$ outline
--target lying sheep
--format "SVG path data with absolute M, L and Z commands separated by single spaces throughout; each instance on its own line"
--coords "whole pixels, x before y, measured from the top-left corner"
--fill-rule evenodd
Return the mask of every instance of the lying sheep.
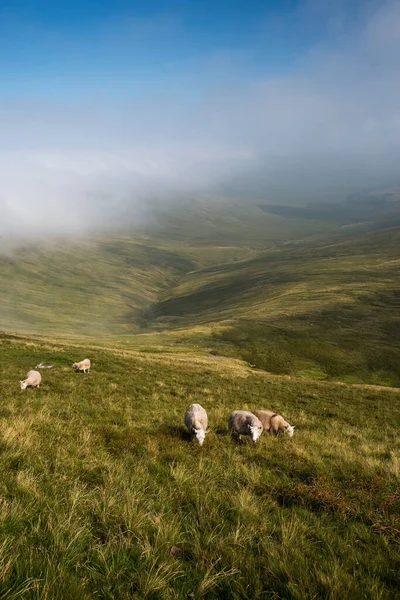
M 231 413 L 228 419 L 228 430 L 233 431 L 238 434 L 240 439 L 241 435 L 250 435 L 253 442 L 256 442 L 262 433 L 263 428 L 262 422 L 251 412 L 242 410 L 238 410 Z
M 36 369 L 39 368 L 43 369 L 46 368 L 52 368 L 54 365 L 51 363 L 40 363 L 35 367 Z
M 272 411 L 266 410 L 256 410 L 252 412 L 261 422 L 265 430 L 273 433 L 276 435 L 280 432 L 285 433 L 288 437 L 292 438 L 294 434 L 294 428 L 296 427 L 290 425 L 282 416 Z
M 21 390 L 25 390 L 28 386 L 35 387 L 39 388 L 39 386 L 41 382 L 41 375 L 38 371 L 34 370 L 30 370 L 27 374 L 25 380 L 21 380 L 20 382 Z
M 192 436 L 196 438 L 201 447 L 203 443 L 207 432 L 208 422 L 208 418 L 207 413 L 201 405 L 196 403 L 188 407 L 185 413 L 184 420 L 185 425 Z
M 79 362 L 73 363 L 72 368 L 77 370 L 78 371 L 82 371 L 85 373 L 89 373 L 91 365 L 90 359 L 85 359 Z

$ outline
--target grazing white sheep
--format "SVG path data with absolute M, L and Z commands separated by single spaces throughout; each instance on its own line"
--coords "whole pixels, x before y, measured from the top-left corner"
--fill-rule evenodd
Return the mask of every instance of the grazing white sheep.
M 91 363 L 90 359 L 85 359 L 79 362 L 73 363 L 72 368 L 77 370 L 78 371 L 82 371 L 85 373 L 89 373 L 91 365 Z
M 199 404 L 195 403 L 188 407 L 185 412 L 184 421 L 185 425 L 192 436 L 196 438 L 201 447 L 203 443 L 207 432 L 208 422 L 208 418 L 207 413 L 203 407 Z
M 253 413 L 262 423 L 265 430 L 273 433 L 276 435 L 281 432 L 285 434 L 292 438 L 294 434 L 294 430 L 295 426 L 290 425 L 282 416 L 269 410 L 254 410 Z
M 41 382 L 41 375 L 38 371 L 34 370 L 30 370 L 27 374 L 25 380 L 21 380 L 20 382 L 21 390 L 25 390 L 28 386 L 35 387 L 39 387 L 39 386 Z
M 228 419 L 228 430 L 233 431 L 238 434 L 240 439 L 241 435 L 250 435 L 253 442 L 256 442 L 262 433 L 263 429 L 263 426 L 260 420 L 251 412 L 242 410 L 238 410 L 231 413 Z

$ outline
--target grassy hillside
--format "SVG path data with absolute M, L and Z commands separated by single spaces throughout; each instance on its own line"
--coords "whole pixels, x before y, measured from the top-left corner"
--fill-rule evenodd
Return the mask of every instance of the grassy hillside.
M 229 245 L 253 248 L 260 250 L 278 245 L 291 240 L 298 240 L 332 232 L 337 228 L 337 222 L 328 215 L 321 219 L 317 214 L 312 220 L 307 216 L 294 219 L 275 214 L 271 211 L 265 209 L 262 203 L 258 203 L 254 201 L 238 200 L 230 198 L 213 197 L 190 200 L 186 199 L 171 206 L 160 206 L 155 209 L 154 216 L 147 227 L 146 233 L 156 239 L 161 239 L 164 243 L 177 242 L 185 242 L 190 245 L 205 247 L 209 246 L 216 247 Z
M 399 270 L 400 227 L 339 239 L 308 241 L 284 245 L 275 249 L 259 253 L 256 257 L 236 263 L 207 268 L 184 276 L 169 290 L 166 298 L 152 306 L 153 327 L 159 322 L 164 327 L 187 328 L 203 324 L 224 324 L 213 337 L 218 351 L 225 354 L 235 354 L 269 371 L 313 377 L 386 384 L 400 386 L 400 303 Z
M 136 243 L 132 238 L 94 239 L 72 245 L 31 247 L 20 250 L 1 262 L 1 278 L 6 284 L 0 289 L 1 315 L 2 326 L 8 330 L 23 330 L 33 332 L 81 335 L 107 333 L 111 331 L 126 330 L 132 332 L 140 326 L 140 309 L 156 298 L 159 290 L 180 273 L 192 268 L 192 263 L 180 256 L 143 244 Z
M 250 251 L 246 248 L 235 247 L 199 248 L 175 244 L 163 245 L 143 237 L 115 235 L 89 239 L 72 244 L 38 246 L 21 249 L 0 260 L 1 281 L 5 283 L 0 290 L 0 329 L 16 331 L 77 337 L 88 336 L 94 339 L 100 336 L 134 333 L 143 326 L 143 310 L 158 299 L 160 293 L 185 273 L 214 261 L 233 260 L 248 255 Z
M 145 229 L 122 233 L 93 236 L 83 241 L 50 240 L 46 243 L 26 246 L 6 255 L 0 256 L 0 277 L 3 284 L 0 290 L 0 330 L 56 335 L 79 338 L 85 336 L 97 340 L 101 337 L 126 335 L 136 333 L 147 324 L 147 308 L 157 301 L 183 275 L 208 266 L 229 263 L 251 257 L 261 250 L 274 247 L 283 241 L 324 231 L 332 226 L 324 223 L 292 222 L 265 212 L 256 205 L 248 205 L 220 199 L 213 199 L 156 209 Z
M 342 205 L 279 207 L 284 216 L 269 213 L 264 205 L 216 198 L 158 208 L 147 228 L 131 233 L 96 236 L 75 243 L 51 244 L 24 248 L 0 260 L 0 273 L 3 284 L 0 290 L 0 330 L 33 334 L 55 339 L 88 340 L 102 346 L 119 346 L 163 352 L 167 349 L 221 354 L 241 358 L 269 372 L 322 379 L 400 386 L 399 266 L 400 227 L 381 229 L 400 207 L 397 196 L 387 192 L 353 199 Z
M 251 598 L 388 600 L 397 596 L 400 583 L 398 567 L 399 504 L 399 439 L 400 409 L 398 393 L 330 384 L 293 381 L 264 376 L 231 359 L 157 355 L 40 344 L 3 337 L 1 341 L 0 460 L 2 510 L 0 514 L 1 547 L 0 587 L 2 598 L 52 600 L 105 598 L 111 599 Z M 293 440 L 263 436 L 257 444 L 234 442 L 227 434 L 226 419 L 233 409 L 262 407 L 281 411 L 297 428 Z M 208 410 L 211 430 L 202 449 L 189 441 L 181 423 L 186 405 L 198 401 Z M 18 380 L 41 359 L 55 361 L 55 369 L 43 372 L 41 389 L 20 391 Z M 70 364 L 88 353 L 93 362 L 91 375 L 73 373 Z M 181 550 L 171 555 L 173 545 Z

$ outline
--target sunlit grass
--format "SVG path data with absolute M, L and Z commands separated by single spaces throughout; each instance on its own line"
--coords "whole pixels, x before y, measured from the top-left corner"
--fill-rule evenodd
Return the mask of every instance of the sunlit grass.
M 72 357 L 80 357 L 80 349 L 67 345 L 61 347 L 3 339 L 1 365 L 2 393 L 0 403 L 0 587 L 3 597 L 57 600 L 73 598 L 270 598 L 391 599 L 398 591 L 399 479 L 399 397 L 397 393 L 280 379 L 258 374 L 233 360 L 231 369 L 217 360 L 187 355 L 185 362 L 174 361 L 169 355 L 140 353 L 124 356 L 118 351 L 91 350 L 92 370 L 88 377 L 71 371 Z M 227 417 L 233 408 L 271 408 L 284 414 L 297 428 L 293 440 L 262 435 L 258 444 L 233 441 L 227 433 Z M 200 402 L 208 411 L 211 430 L 202 448 L 189 441 L 183 425 L 184 410 L 191 402 Z M 54 361 L 55 369 L 44 372 L 40 390 L 19 390 L 18 380 L 39 359 Z M 173 545 L 180 551 L 171 555 Z

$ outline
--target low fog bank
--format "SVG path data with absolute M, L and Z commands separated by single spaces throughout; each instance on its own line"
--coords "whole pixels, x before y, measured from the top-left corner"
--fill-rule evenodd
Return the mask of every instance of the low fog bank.
M 169 203 L 193 194 L 201 194 L 216 188 L 225 177 L 229 179 L 228 172 L 235 161 L 241 162 L 244 157 L 221 156 L 211 150 L 207 152 L 207 158 L 203 160 L 200 151 L 192 161 L 184 150 L 180 153 L 169 148 L 153 152 L 147 148 L 142 151 L 109 152 L 95 151 L 61 151 L 57 149 L 43 153 L 28 152 L 0 153 L 0 206 L 1 212 L 0 235 L 9 239 L 31 239 L 45 235 L 78 235 L 92 231 L 129 226 L 142 225 L 151 214 L 156 204 Z
M 207 194 L 222 195 L 271 202 L 315 201 L 333 202 L 368 187 L 399 185 L 398 165 L 400 154 L 400 87 L 397 70 L 400 58 L 400 4 L 375 2 L 358 28 L 343 36 L 336 45 L 317 47 L 291 72 L 283 76 L 236 77 L 232 86 L 209 85 L 196 100 L 189 99 L 177 89 L 174 100 L 164 101 L 150 96 L 128 101 L 87 99 L 79 104 L 19 100 L 0 103 L 0 249 L 38 238 L 66 235 L 79 235 L 98 230 L 140 226 L 153 214 L 155 205 Z
M 140 229 L 162 219 L 166 209 L 175 205 L 192 205 L 195 200 L 205 196 L 218 203 L 218 196 L 224 199 L 225 207 L 229 198 L 246 203 L 336 203 L 340 203 L 361 191 L 382 187 L 398 186 L 400 182 L 397 167 L 400 154 L 371 154 L 365 157 L 331 156 L 286 157 L 272 158 L 246 150 L 227 148 L 214 154 L 212 149 L 196 153 L 194 158 L 188 159 L 183 148 L 180 153 L 166 149 L 158 159 L 146 148 L 148 159 L 144 161 L 145 151 L 138 156 L 133 153 L 119 154 L 53 152 L 46 155 L 19 153 L 0 155 L 0 250 L 2 254 L 26 243 L 66 237 L 79 237 L 98 232 Z

